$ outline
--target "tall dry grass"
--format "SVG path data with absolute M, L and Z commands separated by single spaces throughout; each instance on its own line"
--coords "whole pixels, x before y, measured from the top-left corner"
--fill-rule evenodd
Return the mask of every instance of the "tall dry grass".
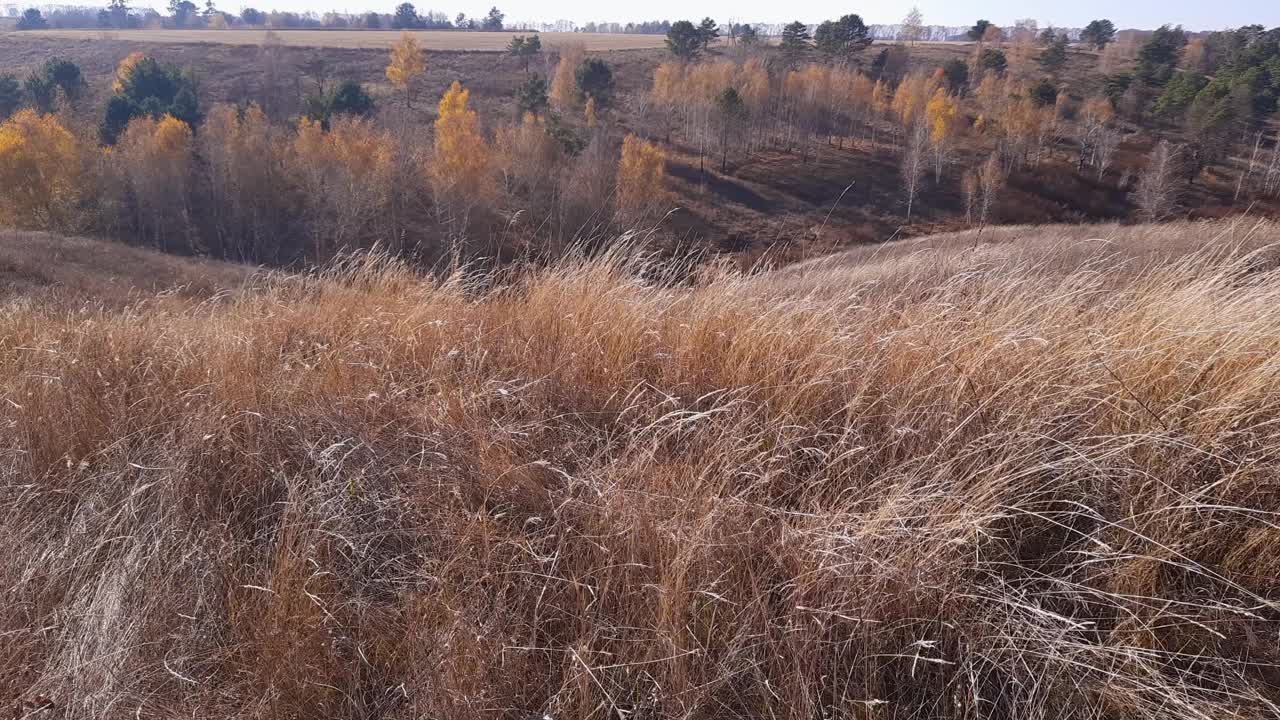
M 217 304 L 171 294 L 121 310 L 72 309 L 56 303 L 11 303 L 0 316 L 5 531 L 0 542 L 0 688 L 26 707 L 52 702 L 57 717 L 346 718 L 1275 718 L 1280 697 L 1280 524 L 1280 279 L 1269 249 L 1280 227 L 1235 225 L 1105 231 L 1111 243 L 992 242 L 969 235 L 866 257 L 846 268 L 760 276 L 707 272 L 692 287 L 660 284 L 641 262 L 618 257 L 564 264 L 515 281 L 468 276 L 426 281 L 388 260 L 356 260 L 312 277 L 282 277 Z M 1159 241 L 1205 249 L 1163 254 L 1141 250 Z

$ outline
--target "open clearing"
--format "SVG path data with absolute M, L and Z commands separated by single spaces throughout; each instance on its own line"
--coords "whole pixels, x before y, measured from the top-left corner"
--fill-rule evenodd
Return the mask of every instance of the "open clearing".
M 53 30 L 3 34 L 4 39 L 31 38 L 50 38 L 80 40 L 112 39 L 146 43 L 168 43 L 246 45 L 261 45 L 268 30 L 148 30 Z M 271 30 L 284 45 L 352 49 L 388 48 L 402 35 L 401 31 Z M 426 49 L 437 51 L 501 51 L 507 48 L 513 36 L 530 33 L 502 32 L 417 31 L 413 33 Z M 590 51 L 628 50 L 657 48 L 663 45 L 664 35 L 541 32 L 544 45 L 555 46 L 570 42 L 581 42 Z

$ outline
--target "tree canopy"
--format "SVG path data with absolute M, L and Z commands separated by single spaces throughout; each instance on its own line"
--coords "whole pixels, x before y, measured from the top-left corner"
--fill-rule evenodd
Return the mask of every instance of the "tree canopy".
M 702 53 L 702 37 L 697 27 L 687 20 L 682 20 L 672 24 L 671 29 L 667 32 L 665 42 L 667 50 L 680 59 L 686 61 L 693 61 Z
M 826 21 L 819 25 L 814 34 L 815 47 L 826 56 L 834 58 L 849 59 L 866 49 L 872 42 L 868 29 L 858 14 L 848 14 L 835 21 Z
M 1092 20 L 1082 31 L 1080 37 L 1081 41 L 1090 45 L 1099 51 L 1113 41 L 1116 31 L 1113 23 L 1109 19 Z

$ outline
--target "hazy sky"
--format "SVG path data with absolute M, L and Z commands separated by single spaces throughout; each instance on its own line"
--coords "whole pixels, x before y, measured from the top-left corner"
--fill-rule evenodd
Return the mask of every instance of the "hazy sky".
M 910 7 L 910 0 L 863 0 L 854 3 L 838 0 L 795 0 L 788 2 L 753 0 L 651 0 L 642 3 L 589 0 L 413 0 L 419 11 L 438 10 L 453 18 L 460 11 L 472 16 L 483 15 L 491 4 L 497 4 L 510 20 L 632 21 L 636 20 L 698 18 L 708 14 L 719 21 L 781 22 L 797 19 L 812 23 L 856 11 L 869 23 L 891 24 L 900 21 Z M 981 17 L 1006 26 L 1021 18 L 1036 18 L 1042 26 L 1049 24 L 1078 28 L 1094 18 L 1110 18 L 1118 28 L 1153 28 L 1163 23 L 1180 24 L 1193 30 L 1211 30 L 1256 23 L 1271 27 L 1280 26 L 1280 0 L 949 0 L 917 0 L 927 24 L 966 25 Z M 370 10 L 389 12 L 400 0 L 220 0 L 218 6 L 232 11 L 251 3 L 260 9 L 364 12 Z

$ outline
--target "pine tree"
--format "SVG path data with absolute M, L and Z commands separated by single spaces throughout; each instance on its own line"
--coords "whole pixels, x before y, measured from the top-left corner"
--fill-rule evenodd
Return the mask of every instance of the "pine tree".
M 849 61 L 853 59 L 871 44 L 869 32 L 859 15 L 846 15 L 835 21 L 827 21 L 820 24 L 814 34 L 815 45 L 817 50 L 830 58 Z
M 696 60 L 703 50 L 702 36 L 697 27 L 692 22 L 685 20 L 674 22 L 667 33 L 665 42 L 667 50 L 673 55 L 679 59 L 687 62 Z
M 719 35 L 719 29 L 717 24 L 711 17 L 704 17 L 697 28 L 703 52 L 708 51 L 711 43 L 718 39 Z
M 781 37 L 780 47 L 785 54 L 794 61 L 811 48 L 811 36 L 807 25 L 799 21 L 795 21 L 784 26 Z
M 1091 21 L 1082 31 L 1080 37 L 1081 41 L 1092 46 L 1097 50 L 1101 51 L 1114 40 L 1116 32 L 1115 26 L 1109 19 Z

